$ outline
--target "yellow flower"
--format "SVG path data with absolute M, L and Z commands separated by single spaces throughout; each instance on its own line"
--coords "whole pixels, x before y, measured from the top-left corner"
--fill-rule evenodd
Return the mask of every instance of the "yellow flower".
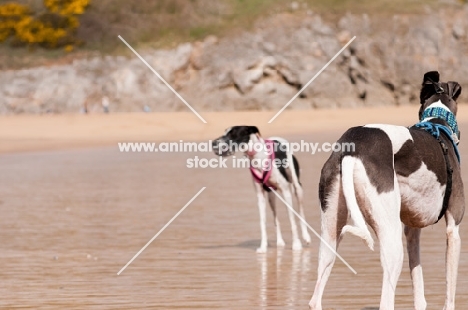
M 63 15 L 79 15 L 83 14 L 86 8 L 90 4 L 90 0 L 44 0 L 44 4 L 51 12 L 56 13 Z
M 65 46 L 65 51 L 73 51 L 73 44 L 77 43 L 75 36 L 74 38 L 75 31 L 79 26 L 79 21 L 77 16 L 83 14 L 85 10 L 90 3 L 90 0 L 44 0 L 44 4 L 49 12 L 38 16 L 34 15 L 27 6 L 18 4 L 12 2 L 6 4 L 0 5 L 0 42 L 4 41 L 13 35 L 17 41 L 29 44 L 36 44 L 47 47 L 54 47 Z M 57 18 L 62 21 L 57 23 Z
M 28 7 L 26 6 L 14 3 L 7 3 L 0 6 L 0 42 L 5 40 L 14 33 L 15 25 L 23 20 L 30 12 Z
M 5 18 L 14 17 L 25 15 L 30 13 L 29 9 L 27 6 L 10 2 L 12 3 L 8 3 L 1 5 L 0 6 L 0 17 L 1 19 Z

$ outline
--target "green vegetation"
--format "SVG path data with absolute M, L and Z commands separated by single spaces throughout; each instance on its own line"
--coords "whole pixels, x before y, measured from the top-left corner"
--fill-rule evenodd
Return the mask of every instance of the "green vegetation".
M 296 1 L 299 9 L 292 11 L 292 1 L 276 0 L 142 0 L 135 1 L 126 0 L 101 0 L 93 2 L 89 10 L 81 20 L 80 37 L 87 42 L 89 49 L 110 52 L 122 46 L 116 38 L 120 34 L 130 42 L 157 47 L 169 47 L 185 41 L 199 40 L 209 35 L 221 36 L 251 28 L 256 20 L 277 13 L 285 12 L 297 14 L 306 14 L 308 10 L 322 13 L 326 17 L 349 12 L 375 14 L 416 13 L 424 11 L 424 6 L 437 6 L 437 0 L 308 0 Z
M 89 55 L 97 53 L 110 54 L 118 54 L 127 53 L 126 49 L 116 36 L 121 35 L 130 43 L 139 47 L 171 47 L 181 42 L 199 40 L 209 35 L 224 36 L 250 29 L 257 20 L 279 13 L 287 13 L 301 15 L 311 11 L 321 13 L 325 19 L 333 18 L 346 12 L 391 15 L 398 13 L 423 13 L 426 6 L 434 7 L 438 5 L 436 0 L 310 0 L 294 1 L 298 4 L 296 10 L 292 9 L 292 1 L 277 0 L 121 0 L 94 0 L 86 11 L 79 19 L 80 25 L 77 31 L 77 38 L 85 42 L 84 46 L 71 53 L 76 56 L 84 54 Z M 59 55 L 66 56 L 65 50 L 60 53 L 35 50 L 30 56 L 40 59 L 39 63 L 55 58 Z M 4 61 L 8 56 L 17 53 L 8 51 L 11 47 L 0 46 L 0 65 L 18 63 L 22 61 Z M 43 0 L 18 0 L 14 2 L 26 4 L 32 7 L 38 7 Z M 28 65 L 35 61 L 27 61 Z

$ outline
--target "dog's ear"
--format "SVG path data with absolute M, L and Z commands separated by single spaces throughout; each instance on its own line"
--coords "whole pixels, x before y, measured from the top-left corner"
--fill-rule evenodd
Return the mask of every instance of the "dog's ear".
M 459 83 L 458 82 L 450 81 L 448 83 L 447 81 L 448 89 L 448 93 L 450 97 L 451 98 L 455 101 L 456 101 L 460 94 L 462 89 Z
M 429 98 L 436 93 L 434 83 L 438 83 L 440 78 L 439 72 L 437 71 L 430 71 L 424 74 L 420 96 L 420 103 L 422 104 Z
M 424 86 L 427 83 L 431 83 L 432 85 L 432 82 L 439 82 L 440 76 L 438 71 L 429 71 L 424 74 L 423 83 Z
M 248 126 L 248 133 L 250 134 L 254 134 L 259 133 L 259 131 L 257 127 L 255 126 Z

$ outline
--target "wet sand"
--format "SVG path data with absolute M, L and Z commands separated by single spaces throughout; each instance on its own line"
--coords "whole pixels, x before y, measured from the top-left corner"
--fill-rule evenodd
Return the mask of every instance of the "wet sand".
M 315 284 L 319 240 L 312 235 L 312 243 L 298 254 L 292 252 L 290 230 L 285 208 L 277 202 L 286 246 L 283 250 L 276 248 L 272 217 L 268 212 L 268 233 L 271 247 L 266 255 L 255 254 L 260 235 L 256 202 L 249 173 L 246 169 L 186 169 L 186 159 L 201 154 L 189 153 L 119 153 L 114 141 L 122 139 L 137 139 L 145 141 L 189 139 L 198 140 L 219 136 L 223 128 L 254 117 L 247 113 L 225 116 L 207 129 L 180 130 L 182 138 L 169 130 L 174 127 L 169 116 L 107 116 L 123 118 L 119 124 L 113 119 L 94 121 L 76 116 L 58 117 L 53 123 L 37 117 L 10 118 L 9 125 L 19 124 L 27 118 L 30 126 L 20 130 L 15 137 L 2 131 L 6 126 L 2 119 L 0 134 L 4 138 L 9 135 L 9 144 L 2 138 L 0 161 L 0 238 L 2 242 L 0 277 L 0 309 L 306 309 Z M 369 251 L 362 241 L 352 236 L 346 236 L 338 251 L 359 274 L 355 275 L 342 263 L 337 261 L 326 289 L 323 303 L 325 309 L 361 309 L 365 307 L 378 307 L 382 274 L 377 247 L 375 252 Z M 263 126 L 261 121 L 254 122 L 267 134 L 283 135 L 291 141 L 306 140 L 320 142 L 336 140 L 346 127 L 384 118 L 390 123 L 414 124 L 417 107 L 411 107 L 412 115 L 390 108 L 385 115 L 375 115 L 367 110 L 294 114 L 289 112 L 272 127 Z M 441 222 L 422 231 L 422 258 L 428 309 L 442 309 L 445 296 L 445 224 Z M 329 153 L 314 154 L 298 153 L 305 192 L 306 218 L 317 231 L 320 227 L 317 188 L 319 172 Z M 468 305 L 468 244 L 465 240 L 468 230 L 466 222 L 461 224 L 462 249 L 457 292 L 457 308 L 462 309 Z M 406 254 L 397 292 L 397 309 L 412 309 L 412 294 Z M 202 187 L 206 189 L 119 277 L 117 273 Z M 464 108 L 460 116 L 462 136 L 461 155 L 468 153 L 468 144 L 463 143 L 463 132 L 468 132 L 467 114 Z M 190 127 L 189 115 L 185 114 L 178 125 Z M 41 144 L 36 141 L 41 132 L 51 134 Z M 272 115 L 262 112 L 253 116 L 264 115 L 265 123 Z M 468 175 L 467 165 L 462 165 L 465 181 Z M 78 119 L 73 127 L 67 117 Z M 61 121 L 64 127 L 51 130 Z M 288 118 L 296 119 L 289 127 Z M 161 119 L 160 128 L 154 119 Z M 103 133 L 97 129 L 108 128 Z

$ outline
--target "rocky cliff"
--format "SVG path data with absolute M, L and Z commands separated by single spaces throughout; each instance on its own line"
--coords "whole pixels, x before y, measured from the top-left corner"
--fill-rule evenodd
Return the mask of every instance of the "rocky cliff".
M 141 55 L 198 111 L 241 110 L 277 110 L 289 101 L 353 36 L 358 37 L 289 107 L 296 109 L 391 105 L 418 103 L 419 87 L 424 71 L 439 70 L 443 80 L 454 80 L 468 88 L 468 7 L 456 10 L 452 8 L 435 11 L 428 10 L 418 15 L 348 15 L 325 19 L 311 11 L 295 14 L 279 14 L 260 21 L 252 31 L 220 39 L 211 36 L 200 42 L 183 44 L 172 50 L 140 50 Z M 78 112 L 86 106 L 89 112 L 101 112 L 103 99 L 109 102 L 110 112 L 131 111 L 171 111 L 186 110 L 185 105 L 133 54 L 127 57 L 112 56 L 75 60 L 72 64 L 32 68 L 15 71 L 0 71 L 0 114 Z

